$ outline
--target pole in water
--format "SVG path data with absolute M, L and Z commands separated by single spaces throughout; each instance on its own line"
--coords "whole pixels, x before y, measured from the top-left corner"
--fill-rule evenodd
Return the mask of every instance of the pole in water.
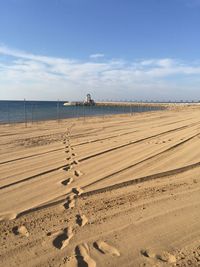
M 25 127 L 27 127 L 27 116 L 26 103 L 26 99 L 24 99 L 24 119 Z
M 59 100 L 58 98 L 57 105 L 57 121 L 59 122 L 60 117 L 59 104 Z
M 83 105 L 83 116 L 85 122 L 85 105 Z
M 132 105 L 130 103 L 130 115 L 132 115 Z
M 31 122 L 33 125 L 33 103 L 31 106 Z
M 9 102 L 7 105 L 7 119 L 9 125 L 10 123 L 10 113 Z

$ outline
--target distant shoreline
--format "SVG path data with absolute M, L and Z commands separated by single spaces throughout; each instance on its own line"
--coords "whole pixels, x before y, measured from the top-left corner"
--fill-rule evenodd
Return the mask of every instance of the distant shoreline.
M 200 101 L 178 101 L 165 102 L 153 101 L 96 101 L 95 104 L 100 105 L 134 105 L 138 104 L 143 105 L 173 105 L 175 104 L 180 105 L 178 104 L 194 105 L 199 104 L 200 106 Z M 18 100 L 10 99 L 12 100 L 4 99 L 0 99 L 0 102 L 39 102 L 47 102 L 54 103 L 61 102 L 59 103 L 76 102 L 81 102 L 81 100 L 72 101 L 64 100 L 43 100 L 25 99 L 16 99 Z
M 80 118 L 108 116 L 124 114 L 129 114 L 133 115 L 139 113 L 143 113 L 156 111 L 169 110 L 181 110 L 187 107 L 199 107 L 200 103 L 156 103 L 150 102 L 146 103 L 140 102 L 98 102 L 93 106 L 77 106 L 71 105 L 64 106 L 64 102 L 58 102 L 41 101 L 43 102 L 35 101 L 36 102 L 30 101 L 22 102 L 14 101 L 10 101 L 6 102 L 2 102 L 2 105 L 0 105 L 0 124 L 25 123 L 35 123 L 41 121 L 53 121 L 51 120 L 59 121 L 68 119 L 73 118 Z
M 116 105 L 126 106 L 129 105 L 135 106 L 133 105 L 150 106 L 165 106 L 180 105 L 184 105 L 188 106 L 189 104 L 189 106 L 194 105 L 200 105 L 200 102 L 130 102 L 132 101 L 128 102 L 112 102 L 109 101 L 105 102 L 96 102 L 97 105 L 111 105 L 109 106 Z
M 59 120 L 72 118 L 101 116 L 105 116 L 113 114 L 138 113 L 149 111 L 160 110 L 165 109 L 165 106 L 157 105 L 138 104 L 132 103 L 131 105 L 127 103 L 125 104 L 118 102 L 119 103 L 114 102 L 109 104 L 108 102 L 99 102 L 95 105 L 64 105 L 64 102 L 26 101 L 2 101 L 0 104 L 0 123 L 2 124 L 9 123 L 7 124 L 20 122 L 29 123 L 33 123 L 37 121 L 55 120 Z

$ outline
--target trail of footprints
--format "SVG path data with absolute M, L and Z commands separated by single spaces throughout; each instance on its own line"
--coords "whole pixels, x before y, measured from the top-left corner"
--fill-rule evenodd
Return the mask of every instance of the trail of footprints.
M 79 163 L 74 152 L 74 150 L 70 143 L 70 131 L 68 130 L 64 141 L 65 147 L 65 152 L 67 155 L 66 159 L 68 164 L 62 169 L 65 171 L 71 171 L 73 176 L 64 180 L 60 183 L 65 186 L 72 184 L 75 179 L 79 178 L 83 174 L 80 170 L 76 168 Z M 87 243 L 79 244 L 75 249 L 75 256 L 71 256 L 66 259 L 67 265 L 69 267 L 71 262 L 74 266 L 74 261 L 76 261 L 75 265 L 80 266 L 96 267 L 96 262 L 91 258 L 90 253 L 89 247 Z M 53 244 L 56 248 L 61 249 L 65 248 L 69 244 L 70 240 L 73 236 L 73 229 L 70 225 L 70 227 L 65 229 L 61 232 L 57 234 L 57 235 L 53 241 Z M 93 245 L 96 250 L 103 254 L 109 254 L 115 256 L 120 256 L 119 251 L 115 248 L 103 241 L 96 241 Z M 76 204 L 76 198 L 82 194 L 83 192 L 82 188 L 78 187 L 74 187 L 71 191 L 70 195 L 68 196 L 64 205 L 64 209 L 73 209 Z M 76 224 L 81 227 L 85 226 L 88 222 L 88 218 L 84 215 L 78 214 L 76 216 Z
M 62 181 L 61 182 L 62 185 L 67 186 L 73 183 L 75 179 L 79 178 L 82 174 L 82 172 L 75 167 L 77 167 L 79 163 L 77 159 L 76 160 L 76 155 L 72 146 L 71 147 L 70 138 L 70 129 L 68 129 L 67 132 L 66 136 L 63 142 L 65 146 L 65 153 L 67 154 L 66 161 L 67 159 L 67 163 L 66 166 L 62 169 L 65 171 L 70 171 L 72 177 L 70 177 Z M 60 233 L 59 232 L 53 241 L 53 244 L 56 248 L 61 249 L 65 248 L 69 243 L 74 234 L 73 233 L 73 229 L 70 225 L 70 227 L 65 229 Z M 66 201 L 63 206 L 66 209 L 72 209 L 75 207 L 76 203 L 76 198 L 82 194 L 83 190 L 79 187 L 72 187 L 71 192 L 67 198 L 66 197 Z M 86 216 L 78 214 L 77 216 L 76 214 L 76 224 L 82 227 L 87 224 L 88 220 Z M 87 253 L 87 249 L 85 249 L 81 247 L 80 250 L 80 255 L 82 254 L 83 261 L 88 261 Z
M 61 184 L 65 186 L 67 186 L 73 183 L 74 180 L 82 175 L 81 171 L 76 168 L 77 167 L 79 163 L 77 159 L 76 160 L 76 155 L 72 146 L 71 147 L 70 138 L 70 132 L 71 128 L 68 128 L 63 144 L 65 145 L 65 152 L 67 155 L 66 159 L 67 163 L 63 170 L 68 172 L 69 170 L 70 172 L 72 177 L 68 178 L 65 180 L 61 181 Z M 63 206 L 64 206 L 65 209 L 71 209 L 75 207 L 76 202 L 76 198 L 81 195 L 82 192 L 83 194 L 83 190 L 80 188 L 72 188 L 70 195 L 67 197 L 66 201 Z
M 75 179 L 79 178 L 82 174 L 80 170 L 76 169 L 79 163 L 76 159 L 76 155 L 73 148 L 70 143 L 70 128 L 67 131 L 66 137 L 63 142 L 65 146 L 65 150 L 67 163 L 63 170 L 72 172 L 72 175 L 73 176 L 61 181 L 62 186 L 67 186 L 73 183 Z M 89 247 L 87 243 L 82 243 L 75 248 L 74 255 L 68 256 L 65 260 L 66 266 L 75 266 L 96 267 L 96 263 L 94 259 L 90 255 L 90 251 Z M 52 242 L 54 247 L 61 250 L 65 248 L 69 245 L 70 241 L 73 237 L 74 233 L 73 234 L 74 229 L 71 225 L 67 228 L 59 230 L 61 231 L 51 232 L 46 235 L 54 237 Z M 155 254 L 152 250 L 147 249 L 141 251 L 141 255 L 148 258 L 161 261 L 167 263 L 171 263 L 171 264 L 176 262 L 175 256 L 167 252 L 163 252 L 159 254 Z M 93 247 L 100 253 L 119 257 L 120 253 L 117 249 L 101 239 L 93 243 Z M 75 187 L 77 188 L 72 188 L 71 192 L 63 206 L 66 209 L 73 209 L 76 204 L 76 198 L 81 195 L 84 191 L 79 187 Z M 13 228 L 13 233 L 16 235 L 20 235 L 25 237 L 29 237 L 29 233 L 26 227 L 22 225 Z M 88 222 L 88 218 L 83 214 L 76 214 L 76 226 L 84 227 Z

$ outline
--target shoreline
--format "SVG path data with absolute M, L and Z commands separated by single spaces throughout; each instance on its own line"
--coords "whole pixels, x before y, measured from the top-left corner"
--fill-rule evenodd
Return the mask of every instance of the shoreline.
M 92 107 L 86 107 L 85 111 L 78 108 L 77 109 L 73 107 L 73 110 L 71 110 L 72 114 L 65 114 L 66 110 L 62 106 L 62 110 L 59 116 L 57 117 L 52 113 L 52 109 L 50 107 L 50 111 L 52 114 L 53 118 L 42 118 L 44 110 L 43 112 L 42 108 L 40 111 L 34 110 L 32 108 L 26 111 L 27 112 L 26 116 L 22 114 L 20 115 L 22 118 L 15 122 L 15 118 L 12 118 L 12 111 L 6 115 L 8 118 L 1 121 L 0 125 L 10 124 L 14 124 L 18 123 L 27 124 L 25 123 L 31 124 L 55 120 L 55 121 L 68 120 L 73 118 L 76 119 L 80 119 L 82 118 L 87 119 L 90 117 L 104 117 L 116 115 L 130 114 L 134 115 L 138 113 L 145 113 L 151 111 L 168 110 L 177 109 L 181 109 L 187 107 L 195 107 L 200 105 L 200 103 L 157 103 L 123 102 L 97 102 L 96 105 L 97 108 L 105 107 L 106 108 L 116 108 L 118 107 L 122 109 L 126 107 L 126 110 L 118 112 L 110 110 L 105 111 L 103 114 L 101 110 L 98 111 L 100 112 L 96 111 L 94 106 L 94 110 L 98 114 L 93 114 Z M 145 108 L 148 110 L 141 110 Z M 40 116 L 41 118 L 36 118 Z M 92 114 L 87 114 L 90 113 Z
M 97 117 L 98 118 L 103 117 L 114 116 L 131 115 L 129 114 L 134 115 L 140 113 L 152 112 L 157 111 L 161 111 L 165 109 L 165 106 L 163 109 L 153 110 L 146 110 L 142 111 L 138 109 L 138 111 L 130 110 L 120 113 L 112 113 L 94 114 L 89 115 L 87 114 L 81 114 L 77 115 L 77 114 L 73 116 L 64 118 L 64 117 L 55 118 L 49 119 L 35 119 L 27 118 L 27 121 L 10 121 L 9 123 L 7 122 L 0 122 L 0 125 L 10 124 L 9 125 L 20 123 L 18 124 L 32 124 L 44 122 L 49 121 L 62 121 L 74 119 L 81 120 L 81 119 L 85 120 L 89 118 L 93 118 Z M 127 107 L 127 105 L 106 105 L 108 104 L 103 105 L 99 103 L 96 107 L 118 107 L 116 106 L 123 107 Z M 129 106 L 132 107 L 137 107 L 135 108 L 142 107 L 149 107 L 149 105 L 140 105 L 136 104 L 134 105 Z M 162 107 L 160 106 L 152 105 L 152 107 Z M 88 107 L 89 109 L 91 108 L 89 107 Z
M 121 103 L 118 102 L 119 105 L 129 106 L 129 105 L 133 106 L 138 107 L 138 104 L 142 106 L 147 106 L 145 107 L 152 106 L 159 106 L 163 107 L 163 109 L 153 110 L 141 111 L 137 112 L 129 112 L 113 114 L 101 114 L 97 115 L 73 117 L 63 118 L 46 119 L 36 120 L 32 120 L 34 121 L 27 120 L 27 124 L 25 121 L 17 122 L 11 122 L 9 123 L 5 122 L 0 122 L 0 126 L 2 126 L 9 125 L 7 126 L 16 125 L 22 125 L 26 124 L 30 126 L 31 125 L 32 125 L 51 122 L 62 123 L 72 121 L 72 120 L 77 121 L 85 121 L 93 118 L 96 119 L 102 119 L 110 117 L 133 116 L 137 116 L 140 114 L 145 114 L 170 110 L 180 111 L 186 108 L 198 108 L 200 105 L 200 103 L 186 103 L 188 104 L 182 103 L 170 103 L 166 104 L 166 103 L 154 105 L 156 103 L 147 103 L 149 104 L 143 103 L 133 103 L 135 104 L 124 102 L 125 103 L 119 102 Z M 104 102 L 105 106 L 109 105 L 114 106 L 117 104 L 110 102 Z M 102 106 L 102 102 L 98 102 L 97 104 Z

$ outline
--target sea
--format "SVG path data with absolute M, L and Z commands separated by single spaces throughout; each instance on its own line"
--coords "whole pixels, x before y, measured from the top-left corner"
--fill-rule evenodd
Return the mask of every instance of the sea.
M 7 123 L 28 122 L 32 122 L 48 120 L 58 120 L 70 118 L 86 117 L 93 116 L 102 116 L 114 114 L 133 113 L 150 111 L 161 110 L 161 107 L 155 106 L 142 106 L 137 104 L 128 106 L 111 105 L 91 106 L 64 106 L 64 102 L 60 101 L 14 101 L 0 100 L 0 123 L 3 124 Z

